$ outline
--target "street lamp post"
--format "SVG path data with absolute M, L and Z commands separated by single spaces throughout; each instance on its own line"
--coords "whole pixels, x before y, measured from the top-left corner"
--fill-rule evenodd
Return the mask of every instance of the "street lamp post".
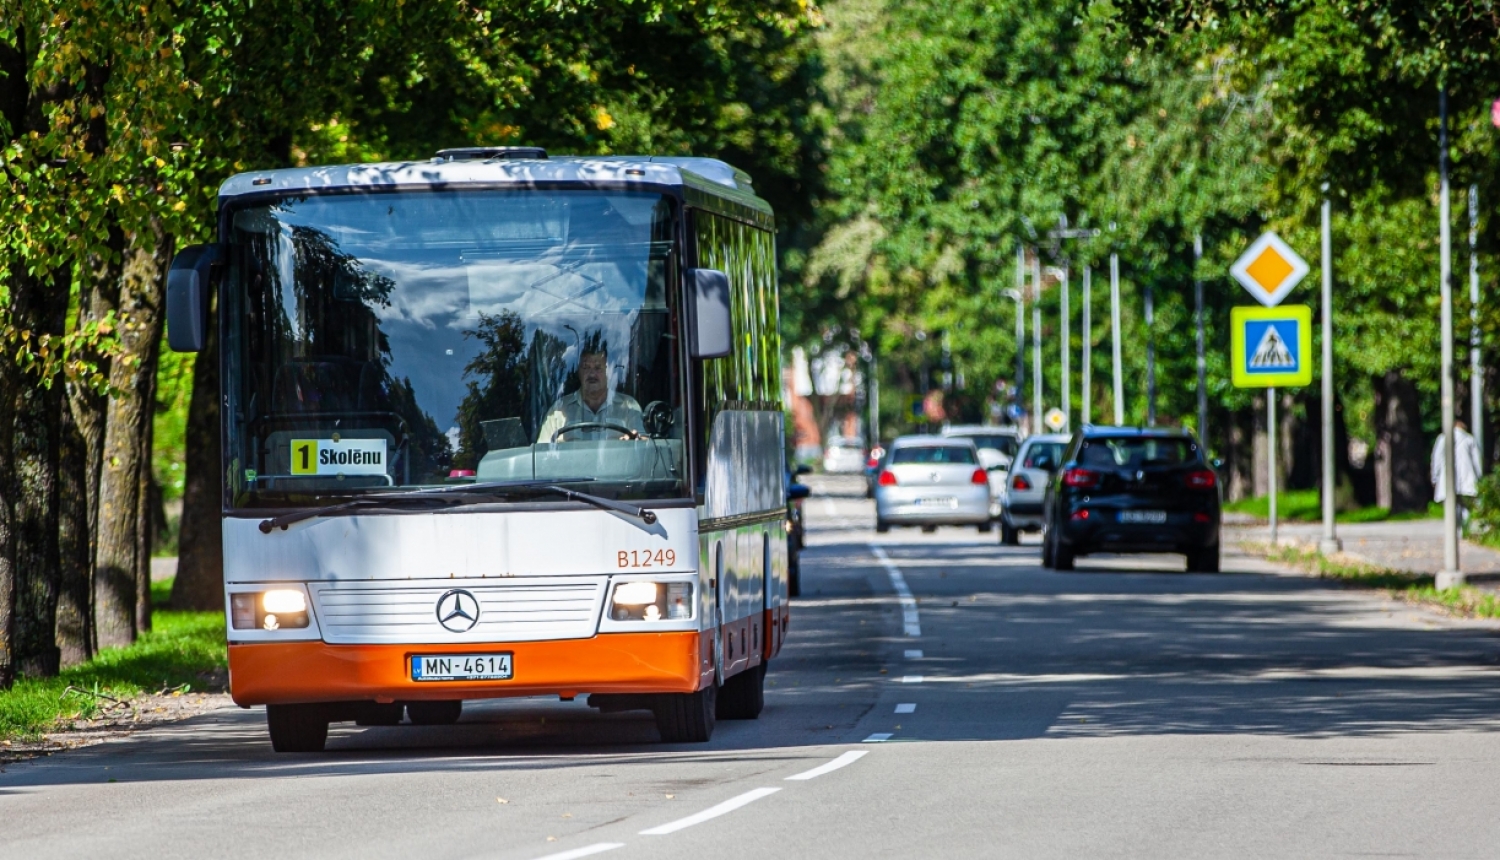
M 1146 359 L 1147 407 L 1146 426 L 1156 426 L 1156 393 L 1154 327 L 1154 300 L 1152 284 L 1148 281 L 1144 287 L 1144 313 L 1147 332 Z
M 1203 284 L 1198 272 L 1202 254 L 1202 246 L 1201 233 L 1194 233 L 1194 288 L 1195 310 L 1197 379 L 1197 411 L 1198 425 L 1196 429 L 1201 443 L 1206 449 L 1208 445 L 1205 347 L 1203 302 Z
M 1062 388 L 1061 407 L 1071 427 L 1071 397 L 1070 356 L 1071 346 L 1069 310 L 1069 296 L 1070 262 L 1065 255 L 1059 254 L 1062 258 L 1063 266 L 1059 271 L 1061 280 L 1061 301 L 1062 335 L 1060 355 L 1060 365 L 1062 380 Z M 1059 217 L 1059 228 L 1048 233 L 1049 238 L 1057 241 L 1060 250 L 1062 240 L 1092 238 L 1101 232 L 1096 229 L 1070 229 L 1065 215 Z
M 1083 270 L 1081 327 L 1082 332 L 1080 426 L 1088 425 L 1091 421 L 1091 335 L 1092 331 L 1091 314 L 1091 266 L 1085 263 Z
M 1119 271 L 1118 254 L 1110 254 L 1111 327 L 1112 373 L 1114 420 L 1116 426 L 1124 425 L 1124 405 L 1120 330 L 1121 326 Z
M 1452 293 L 1450 203 L 1449 198 L 1447 116 L 1447 93 L 1445 82 L 1440 88 L 1439 164 L 1440 168 L 1440 241 L 1441 407 L 1443 434 L 1443 490 L 1444 568 L 1435 576 L 1435 586 L 1440 589 L 1461 586 L 1464 582 L 1458 552 L 1457 531 L 1458 523 L 1455 472 L 1455 431 L 1453 315 Z
M 1322 286 L 1321 414 L 1322 434 L 1322 500 L 1323 534 L 1318 550 L 1326 555 L 1340 551 L 1342 547 L 1336 533 L 1335 499 L 1336 479 L 1334 455 L 1333 360 L 1331 227 L 1331 205 L 1327 196 L 1328 184 L 1324 182 L 1322 189 L 1325 195 L 1322 203 L 1321 222 Z
M 1043 410 L 1043 396 L 1044 378 L 1042 368 L 1042 352 L 1041 305 L 1040 298 L 1042 289 L 1040 257 L 1034 250 L 1032 264 L 1032 283 L 1033 373 L 1033 398 L 1032 431 L 1039 431 Z
M 1480 287 L 1477 252 L 1478 216 L 1478 184 L 1471 184 L 1469 188 L 1469 272 L 1470 316 L 1470 369 L 1471 373 L 1470 390 L 1471 399 L 1470 412 L 1470 425 L 1477 449 L 1480 453 L 1482 467 L 1489 458 L 1485 457 L 1484 434 L 1485 427 L 1483 406 L 1484 382 L 1479 321 Z

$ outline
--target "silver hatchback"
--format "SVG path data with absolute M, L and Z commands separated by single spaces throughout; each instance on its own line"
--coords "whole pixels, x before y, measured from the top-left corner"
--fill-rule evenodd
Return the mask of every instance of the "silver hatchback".
M 971 440 L 962 437 L 906 436 L 897 439 L 891 444 L 875 482 L 876 532 L 887 532 L 891 526 L 921 526 L 927 532 L 943 525 L 971 525 L 986 529 L 990 522 L 990 490 L 987 472 L 979 463 L 978 451 Z
M 1020 543 L 1019 534 L 1024 531 L 1041 531 L 1043 526 L 1043 504 L 1047 486 L 1071 437 L 1063 434 L 1041 434 L 1027 437 L 1011 465 L 1001 500 L 1001 544 L 1016 545 Z

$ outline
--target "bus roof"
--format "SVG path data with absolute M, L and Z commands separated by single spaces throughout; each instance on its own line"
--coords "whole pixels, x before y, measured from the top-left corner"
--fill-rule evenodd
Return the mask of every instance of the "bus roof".
M 470 184 L 489 186 L 582 183 L 634 183 L 687 188 L 736 201 L 769 216 L 770 206 L 754 194 L 749 175 L 718 159 L 695 157 L 651 156 L 561 156 L 548 158 L 450 159 L 309 167 L 246 172 L 229 177 L 219 188 L 220 199 L 252 194 L 349 189 L 379 190 L 408 186 L 449 186 Z

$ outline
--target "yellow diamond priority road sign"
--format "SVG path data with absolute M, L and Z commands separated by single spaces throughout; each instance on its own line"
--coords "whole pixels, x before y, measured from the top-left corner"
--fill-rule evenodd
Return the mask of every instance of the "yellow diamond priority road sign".
M 1311 270 L 1307 262 L 1273 232 L 1267 230 L 1237 260 L 1230 269 L 1231 275 L 1258 301 L 1267 307 L 1275 307 Z

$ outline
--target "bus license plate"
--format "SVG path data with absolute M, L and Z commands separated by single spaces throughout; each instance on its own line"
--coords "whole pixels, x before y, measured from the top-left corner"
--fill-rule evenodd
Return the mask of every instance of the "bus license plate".
M 411 659 L 411 676 L 413 681 L 485 680 L 509 680 L 513 675 L 512 653 L 484 654 L 414 655 Z
M 1146 524 L 1161 524 L 1166 522 L 1167 516 L 1165 511 L 1159 510 L 1126 510 L 1120 512 L 1119 519 L 1121 523 Z

